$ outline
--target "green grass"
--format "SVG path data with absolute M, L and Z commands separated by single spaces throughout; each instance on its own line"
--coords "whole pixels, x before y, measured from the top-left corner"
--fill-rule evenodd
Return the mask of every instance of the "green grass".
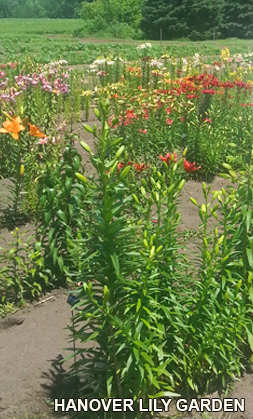
M 100 38 L 97 43 L 95 38 L 88 40 L 91 42 L 81 42 L 78 37 L 73 36 L 74 31 L 85 26 L 85 21 L 81 19 L 1 19 L 0 32 L 0 63 L 17 60 L 21 62 L 28 56 L 36 57 L 36 61 L 40 63 L 47 63 L 54 60 L 62 59 L 67 60 L 70 65 L 83 64 L 89 64 L 99 56 L 119 55 L 130 61 L 138 58 L 136 46 L 145 41 L 137 41 L 129 40 L 122 43 L 122 40 L 109 40 L 101 43 L 101 39 L 104 38 L 103 34 L 99 34 Z M 231 54 L 240 53 L 246 53 L 253 50 L 253 41 L 233 39 L 199 42 L 192 42 L 187 40 L 165 41 L 161 42 L 157 41 L 152 41 L 153 49 L 149 53 L 158 58 L 165 52 L 170 56 L 181 57 L 193 56 L 197 52 L 204 56 L 219 56 L 221 48 L 229 47 Z M 214 58 L 210 57 L 209 61 L 212 62 Z
M 38 34 L 36 35 L 45 34 L 61 34 L 72 35 L 74 30 L 84 26 L 84 21 L 81 19 L 16 19 L 1 19 L 0 32 L 0 36 L 10 34 L 15 34 L 21 36 L 25 34 Z

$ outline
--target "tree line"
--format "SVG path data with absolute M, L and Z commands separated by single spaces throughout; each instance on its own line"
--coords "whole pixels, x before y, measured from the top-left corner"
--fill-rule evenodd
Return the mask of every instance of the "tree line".
M 188 38 L 192 40 L 201 40 L 212 39 L 213 35 L 217 38 L 237 37 L 238 38 L 253 38 L 253 0 L 236 0 L 145 0 L 142 7 L 142 19 L 140 23 L 140 27 L 148 38 L 153 39 L 158 39 L 161 28 L 164 39 Z
M 5 18 L 15 17 L 26 18 L 82 18 L 84 22 L 84 28 L 89 34 L 109 29 L 113 24 L 116 29 L 115 34 L 117 34 L 117 28 L 123 28 L 129 36 L 150 39 L 159 39 L 162 29 L 162 36 L 164 40 L 183 38 L 194 40 L 204 40 L 208 39 L 233 37 L 253 39 L 253 0 L 130 0 L 22 0 L 0 0 L 0 17 Z
M 80 16 L 78 14 L 83 0 L 0 0 L 0 18 L 69 18 L 71 19 Z

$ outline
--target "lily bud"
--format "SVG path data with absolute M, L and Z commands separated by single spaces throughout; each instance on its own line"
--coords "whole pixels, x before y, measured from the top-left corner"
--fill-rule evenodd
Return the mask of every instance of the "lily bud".
M 184 158 L 186 155 L 187 151 L 187 147 L 186 147 L 183 152 L 182 155 Z

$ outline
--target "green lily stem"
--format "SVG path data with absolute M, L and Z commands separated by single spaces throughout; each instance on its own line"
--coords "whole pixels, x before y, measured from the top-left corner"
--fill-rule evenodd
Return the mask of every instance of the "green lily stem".
M 13 209 L 14 217 L 13 222 L 16 226 L 17 221 L 18 209 L 18 205 L 20 196 L 21 188 L 21 176 L 20 172 L 21 164 L 20 162 L 21 158 L 21 146 L 19 141 L 18 146 L 17 165 L 17 170 L 15 182 L 15 192 Z

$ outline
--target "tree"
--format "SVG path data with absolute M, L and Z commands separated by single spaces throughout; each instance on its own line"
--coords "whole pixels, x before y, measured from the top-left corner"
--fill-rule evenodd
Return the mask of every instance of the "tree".
M 109 25 L 113 22 L 125 23 L 131 26 L 138 26 L 141 19 L 141 8 L 142 0 L 96 0 L 91 3 L 85 1 L 82 6 L 81 16 L 83 19 L 90 20 L 102 19 Z
M 174 0 L 170 1 L 166 0 L 145 0 L 142 9 L 142 19 L 140 25 L 141 29 L 149 39 L 158 39 L 160 30 L 161 28 L 163 31 L 163 39 L 173 39 L 186 36 L 188 32 L 187 11 L 184 0 Z
M 39 1 L 40 0 L 26 0 L 25 2 L 21 2 L 13 12 L 13 17 L 20 18 L 42 18 L 46 16 L 46 14 L 45 10 Z
M 0 18 L 7 18 L 11 16 L 11 14 L 10 1 L 8 0 L 0 0 Z
M 215 31 L 216 35 L 220 32 L 223 18 L 223 13 L 224 1 L 222 0 L 217 1 L 203 0 L 186 0 L 185 4 L 187 11 L 187 20 L 189 31 L 188 35 L 189 39 L 194 40 L 199 40 L 212 39 L 213 31 Z
M 243 0 L 236 0 L 238 1 L 231 0 L 227 0 L 223 7 L 223 14 L 224 18 L 222 28 L 222 33 L 224 37 L 253 38 L 253 1 L 251 0 L 247 1 Z
M 217 32 L 221 25 L 224 0 L 210 1 L 212 0 L 145 0 L 142 10 L 142 15 L 141 28 L 147 37 L 151 39 L 158 39 L 159 35 L 159 30 L 163 29 L 163 39 L 173 39 L 185 37 L 193 39 L 210 39 L 214 28 Z

